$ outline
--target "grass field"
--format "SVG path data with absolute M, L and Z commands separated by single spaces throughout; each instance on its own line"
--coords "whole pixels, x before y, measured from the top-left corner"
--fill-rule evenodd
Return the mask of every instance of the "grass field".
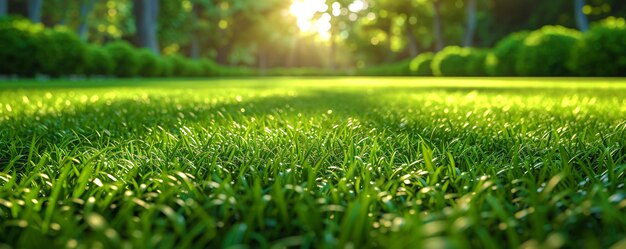
M 74 248 L 171 248 L 206 247 L 383 248 L 561 248 L 626 248 L 626 80 L 616 79 L 413 79 L 361 78 L 327 79 L 268 78 L 258 79 L 193 81 L 123 80 L 72 82 L 0 82 L 0 247 L 33 248 L 63 247 Z

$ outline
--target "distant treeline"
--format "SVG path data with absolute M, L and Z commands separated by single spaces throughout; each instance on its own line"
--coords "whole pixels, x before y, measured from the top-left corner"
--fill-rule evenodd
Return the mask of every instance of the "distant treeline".
M 104 45 L 112 42 L 127 41 L 135 47 L 146 48 L 157 54 L 169 56 L 174 54 L 195 59 L 210 59 L 221 65 L 252 67 L 264 71 L 273 68 L 311 68 L 342 69 L 396 63 L 429 52 L 437 53 L 447 46 L 490 48 L 509 34 L 525 30 L 535 30 L 547 25 L 557 25 L 586 32 L 591 24 L 611 16 L 626 17 L 626 1 L 622 0 L 71 0 L 0 0 L 0 17 L 18 16 L 49 28 L 61 25 L 73 32 L 89 43 Z
M 208 59 L 191 59 L 177 55 L 171 56 L 160 56 L 145 48 L 139 49 L 124 41 L 111 42 L 103 46 L 86 43 L 74 32 L 63 27 L 47 28 L 40 24 L 34 24 L 28 20 L 19 18 L 6 18 L 0 22 L 0 75 L 7 77 L 33 77 L 39 75 L 57 77 L 61 76 L 110 77 L 213 77 L 236 76 L 328 76 L 349 75 L 372 76 L 626 76 L 626 21 L 622 18 L 611 17 L 593 25 L 588 31 L 583 33 L 560 26 L 547 26 L 535 31 L 514 33 L 501 40 L 494 48 L 486 49 L 453 46 L 447 47 L 437 53 L 425 52 L 412 59 L 397 63 L 351 70 L 334 70 L 311 68 L 291 68 L 262 70 L 242 67 L 231 67 L 220 65 Z

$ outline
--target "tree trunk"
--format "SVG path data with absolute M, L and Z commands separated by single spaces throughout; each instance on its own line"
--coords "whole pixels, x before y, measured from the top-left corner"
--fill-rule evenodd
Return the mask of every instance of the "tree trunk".
M 433 19 L 433 31 L 435 38 L 435 51 L 439 51 L 443 49 L 445 43 L 444 41 L 442 27 L 442 20 L 440 10 L 441 0 L 435 0 L 433 3 L 434 14 Z
M 157 38 L 157 28 L 158 6 L 159 1 L 151 0 L 133 0 L 134 6 L 133 8 L 135 17 L 135 23 L 137 31 L 138 45 L 150 49 L 154 54 L 159 54 L 159 48 Z
M 43 0 L 28 0 L 28 7 L 27 5 L 28 15 L 29 19 L 34 23 L 40 23 L 41 21 L 41 13 L 43 2 Z
M 477 20 L 476 15 L 476 10 L 477 0 L 467 0 L 466 6 L 467 6 L 466 10 L 466 14 L 467 16 L 465 34 L 463 42 L 463 46 L 465 47 L 469 47 L 473 46 L 473 42 L 476 29 Z
M 230 65 L 229 58 L 231 47 L 231 45 L 229 44 L 221 44 L 217 49 L 217 54 L 216 61 L 220 64 L 225 65 Z M 222 34 L 224 33 L 222 32 L 221 32 Z
M 81 38 L 81 39 L 86 41 L 88 37 L 88 24 L 87 19 L 89 14 L 93 8 L 95 3 L 95 0 L 83 0 L 80 7 L 79 20 L 79 25 L 77 33 Z
M 266 72 L 268 67 L 267 55 L 266 50 L 261 46 L 259 47 L 258 56 L 258 68 L 262 75 L 265 75 Z
M 393 25 L 389 25 L 388 29 L 388 33 L 390 38 L 387 40 L 389 40 L 387 52 L 387 55 L 385 59 L 385 63 L 390 63 L 394 60 L 395 54 L 395 53 L 393 50 L 393 43 L 391 38 L 393 34 Z
M 201 51 L 200 44 L 197 27 L 196 28 L 195 23 L 197 23 L 198 17 L 201 12 L 201 7 L 197 2 L 193 2 L 192 5 L 191 18 L 192 16 L 192 25 L 194 25 L 191 32 L 190 45 L 190 49 L 189 54 L 191 58 L 196 59 L 200 58 Z
M 409 54 L 411 57 L 412 58 L 416 57 L 419 53 L 418 46 L 417 38 L 416 38 L 414 33 L 410 25 L 407 24 L 406 27 L 406 31 L 405 29 L 407 40 L 407 45 L 409 53 Z
M 190 43 L 190 47 L 189 54 L 190 58 L 195 59 L 199 59 L 200 57 L 200 48 L 199 39 L 195 32 L 191 34 Z
M 330 45 L 329 52 L 328 69 L 334 70 L 336 67 L 336 44 L 335 40 L 334 27 L 332 27 L 330 33 Z
M 0 0 L 0 17 L 3 17 L 7 15 L 8 11 L 8 0 Z
M 583 8 L 585 5 L 585 0 L 574 0 L 575 7 L 575 11 L 576 23 L 579 30 L 584 32 L 588 30 L 589 29 L 589 25 L 587 17 L 583 12 Z
M 295 38 L 291 38 L 291 43 L 289 48 L 289 52 L 286 64 L 286 67 L 291 68 L 295 67 L 296 57 L 296 50 L 298 46 L 298 40 Z

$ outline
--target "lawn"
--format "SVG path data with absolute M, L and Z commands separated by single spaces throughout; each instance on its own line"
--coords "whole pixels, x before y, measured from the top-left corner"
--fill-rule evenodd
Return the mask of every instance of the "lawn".
M 231 80 L 124 80 L 23 82 L 0 82 L 0 247 L 35 248 L 59 247 L 78 248 L 152 248 L 262 247 L 285 248 L 417 248 L 421 247 L 466 248 L 564 247 L 587 248 L 626 248 L 626 79 L 512 79 L 308 78 L 268 78 Z

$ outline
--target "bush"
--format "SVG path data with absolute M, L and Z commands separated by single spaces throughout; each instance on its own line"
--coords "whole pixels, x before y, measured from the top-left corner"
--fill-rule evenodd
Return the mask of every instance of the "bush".
M 38 24 L 33 24 L 29 21 L 24 19 L 16 19 L 10 18 L 8 19 L 3 19 L 0 23 L 0 75 L 9 75 L 32 76 L 39 72 L 40 68 L 39 61 L 35 59 L 39 53 L 43 48 L 41 39 L 41 34 L 44 30 L 42 25 Z
M 396 76 L 409 75 L 410 71 L 409 65 L 411 62 L 411 60 L 405 60 L 399 62 L 387 64 L 372 66 L 360 69 L 356 73 L 357 75 L 366 76 Z
M 190 77 L 200 77 L 204 76 L 203 65 L 198 61 L 189 59 L 185 59 L 185 68 L 184 73 L 179 76 Z
M 488 50 L 478 49 L 471 49 L 470 52 L 466 66 L 467 77 L 468 76 L 487 76 L 487 73 L 485 69 L 485 62 L 488 54 Z
M 114 72 L 114 68 L 115 64 L 113 60 L 107 51 L 97 46 L 91 45 L 86 48 L 85 53 L 85 62 L 82 68 L 82 73 L 90 76 L 99 75 L 103 76 L 110 75 Z
M 430 52 L 426 52 L 419 55 L 412 60 L 411 61 L 409 67 L 410 72 L 409 75 L 416 76 L 433 76 L 432 70 L 431 68 L 431 64 L 434 57 L 434 53 Z
M 261 74 L 267 76 L 335 76 L 340 75 L 340 72 L 335 70 L 322 68 L 272 68 Z
M 151 50 L 145 48 L 137 50 L 136 55 L 137 59 L 139 63 L 138 70 L 138 74 L 143 77 L 155 77 L 159 76 L 160 69 L 159 67 L 160 65 L 158 60 L 158 56 L 154 54 Z
M 471 52 L 471 48 L 464 48 L 456 46 L 450 46 L 445 48 L 434 56 L 431 66 L 432 71 L 434 76 L 464 76 L 468 75 L 467 69 L 467 65 Z
M 165 58 L 169 63 L 171 66 L 171 73 L 173 77 L 181 77 L 185 75 L 186 74 L 187 66 L 186 59 L 183 57 L 179 55 L 173 55 Z
M 572 50 L 571 59 L 568 68 L 576 74 L 586 76 L 626 76 L 626 21 L 622 18 L 611 17 L 595 25 L 577 42 Z
M 523 76 L 563 76 L 570 75 L 571 71 L 566 66 L 570 58 L 571 50 L 577 42 L 581 35 L 580 32 L 560 26 L 545 26 L 542 28 L 532 32 L 525 38 L 523 47 L 521 49 L 516 61 L 516 74 Z
M 210 60 L 204 59 L 200 59 L 199 62 L 201 66 L 203 75 L 201 76 L 207 77 L 217 76 L 216 67 L 216 63 Z
M 16 18 L 10 18 L 0 21 L 0 47 L 2 48 L 0 52 L 0 74 L 15 74 L 23 76 L 33 76 L 37 74 L 44 74 L 55 76 L 77 74 L 84 63 L 84 59 L 86 46 L 75 33 L 63 27 L 59 27 L 52 29 L 44 29 L 41 24 L 34 24 L 27 20 Z
M 106 50 L 112 58 L 114 62 L 114 75 L 121 77 L 133 77 L 138 75 L 141 66 L 140 59 L 137 55 L 136 51 L 134 47 L 128 43 L 123 41 L 118 41 L 116 42 L 110 43 L 105 46 Z
M 524 41 L 529 34 L 529 32 L 517 32 L 509 35 L 497 43 L 497 44 L 487 56 L 485 60 L 485 70 L 488 75 L 493 76 L 516 76 L 516 66 L 517 58 L 521 50 L 524 45 Z
M 80 73 L 80 69 L 85 62 L 85 55 L 87 46 L 74 32 L 63 27 L 56 27 L 58 28 L 44 30 L 41 34 L 40 41 L 43 47 L 39 51 L 36 58 L 40 67 L 38 71 L 43 74 L 54 76 L 68 75 Z
M 159 68 L 158 75 L 160 77 L 172 77 L 174 76 L 173 73 L 174 70 L 173 65 L 170 60 L 166 57 L 159 57 L 157 61 L 158 65 L 158 70 Z
M 217 64 L 216 67 L 217 76 L 223 76 L 221 77 L 228 76 L 244 77 L 249 76 L 256 76 L 260 75 L 260 71 L 251 68 L 239 67 L 225 66 Z

